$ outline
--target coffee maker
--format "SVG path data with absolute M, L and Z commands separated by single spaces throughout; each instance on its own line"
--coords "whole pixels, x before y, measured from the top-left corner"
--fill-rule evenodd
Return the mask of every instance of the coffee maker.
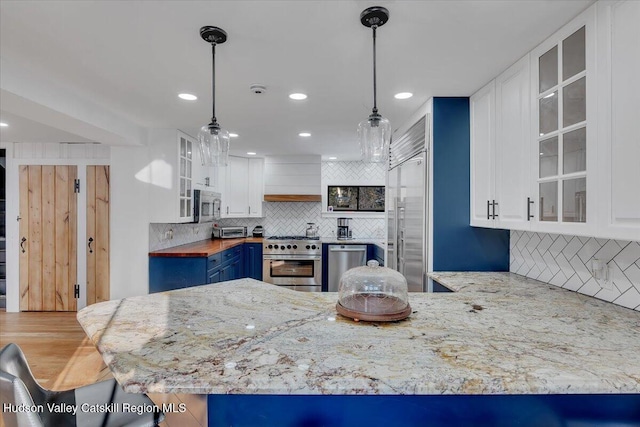
M 352 231 L 349 225 L 350 218 L 346 218 L 340 217 L 342 218 L 337 218 L 337 236 L 338 240 L 345 240 L 352 239 Z

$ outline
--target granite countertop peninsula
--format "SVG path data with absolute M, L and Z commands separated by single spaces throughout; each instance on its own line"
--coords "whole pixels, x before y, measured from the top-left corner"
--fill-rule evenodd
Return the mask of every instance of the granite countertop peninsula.
M 409 294 L 413 313 L 405 321 L 382 323 L 355 322 L 335 314 L 336 293 L 299 293 L 249 278 L 100 303 L 83 308 L 78 314 L 79 321 L 126 392 L 218 394 L 535 394 L 640 393 L 640 313 L 510 273 L 436 273 L 432 276 L 458 292 Z

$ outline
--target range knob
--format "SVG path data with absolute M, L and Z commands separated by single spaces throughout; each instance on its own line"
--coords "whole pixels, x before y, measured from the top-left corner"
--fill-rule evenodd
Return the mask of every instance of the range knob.
M 306 245 L 306 248 L 307 250 L 311 248 L 310 245 Z
M 293 249 L 297 249 L 297 245 L 294 244 L 293 247 Z
M 291 245 L 287 245 L 287 249 L 291 249 Z
M 281 245 L 280 248 L 281 250 L 285 250 L 285 246 L 283 245 Z
M 311 249 L 312 247 L 312 249 L 316 249 L 316 245 L 312 245 Z
M 268 246 L 269 249 L 272 249 L 273 247 L 272 243 L 271 245 L 270 243 Z

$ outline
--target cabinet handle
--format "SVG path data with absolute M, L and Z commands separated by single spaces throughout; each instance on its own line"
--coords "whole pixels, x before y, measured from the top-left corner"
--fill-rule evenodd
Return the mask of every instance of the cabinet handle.
M 26 251 L 25 247 L 24 249 L 24 244 L 27 240 L 24 236 L 21 240 L 20 245 L 22 253 L 25 253 Z
M 92 244 L 94 240 L 91 236 L 88 240 L 88 244 L 89 252 L 92 253 L 93 253 L 93 249 L 91 248 L 91 244 Z
M 493 199 L 492 208 L 492 219 L 494 219 L 498 216 L 495 212 L 495 208 L 498 203 L 494 200 Z
M 531 206 L 534 202 L 528 196 L 527 201 L 527 221 L 530 221 L 532 217 L 533 219 L 535 215 L 531 215 Z
M 490 206 L 491 204 L 489 200 L 487 200 L 487 220 L 491 219 L 490 216 Z
M 229 213 L 229 206 L 227 206 L 226 211 L 227 216 Z
M 248 209 L 248 213 L 251 214 L 251 208 L 249 205 Z

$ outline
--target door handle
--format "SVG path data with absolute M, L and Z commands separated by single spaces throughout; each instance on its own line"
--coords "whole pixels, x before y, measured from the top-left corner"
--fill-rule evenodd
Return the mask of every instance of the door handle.
M 529 198 L 531 197 L 528 197 L 527 200 L 527 221 L 530 221 L 532 217 L 533 219 L 535 215 L 531 215 L 531 205 L 535 202 Z
M 88 240 L 88 244 L 89 252 L 92 253 L 93 253 L 93 249 L 91 248 L 91 244 L 92 244 L 94 240 L 91 236 Z
M 24 244 L 27 240 L 24 236 L 21 240 L 20 245 L 22 254 L 23 253 L 27 252 L 26 251 L 25 246 L 24 248 Z

